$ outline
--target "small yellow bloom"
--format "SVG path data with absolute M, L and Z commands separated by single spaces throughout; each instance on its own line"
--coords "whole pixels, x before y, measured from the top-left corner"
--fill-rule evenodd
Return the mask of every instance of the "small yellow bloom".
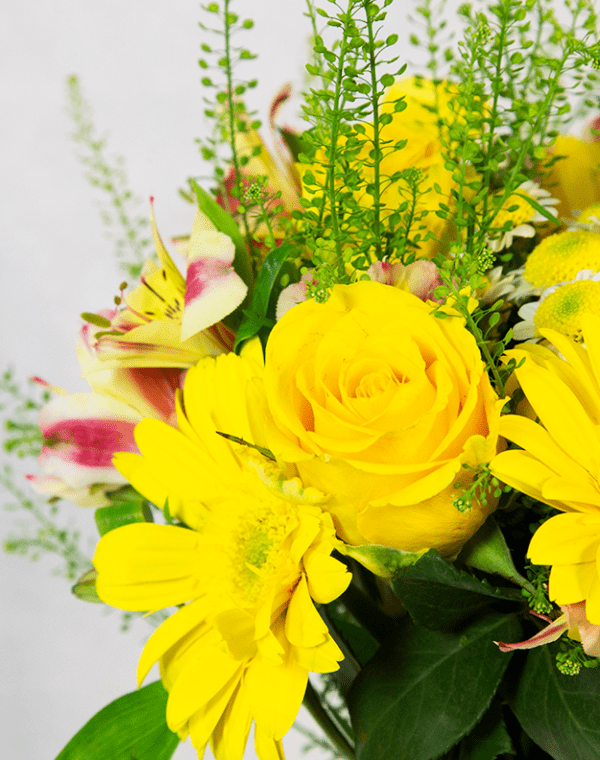
M 188 373 L 176 430 L 156 420 L 145 420 L 136 427 L 136 441 L 143 456 L 120 454 L 115 465 L 148 498 L 161 506 L 168 500 L 170 512 L 192 528 L 144 523 L 125 526 L 103 536 L 93 559 L 98 572 L 97 592 L 105 602 L 127 610 L 152 610 L 183 604 L 148 640 L 137 672 L 141 683 L 156 660 L 160 665 L 161 677 L 169 693 L 166 722 L 183 739 L 189 734 L 201 758 L 208 742 L 218 760 L 241 760 L 253 720 L 257 755 L 262 760 L 282 759 L 281 738 L 291 727 L 303 698 L 309 671 L 332 672 L 343 656 L 313 604 L 330 602 L 345 590 L 351 578 L 344 565 L 331 557 L 336 541 L 332 520 L 318 505 L 326 498 L 314 489 L 303 489 L 298 479 L 286 479 L 273 462 L 245 446 L 234 446 L 215 431 L 229 433 L 250 442 L 252 435 L 244 388 L 261 367 L 253 359 L 226 354 L 214 359 L 206 358 Z
M 600 315 L 600 282 L 595 280 L 580 280 L 567 283 L 555 289 L 540 302 L 534 317 L 535 328 L 539 334 L 546 327 L 557 331 L 574 339 L 580 339 L 582 329 L 583 317 L 588 314 Z
M 590 269 L 596 272 L 600 270 L 600 234 L 586 230 L 571 230 L 552 235 L 544 239 L 530 254 L 525 265 L 524 278 L 534 286 L 544 288 L 574 279 L 581 270 Z
M 584 208 L 577 218 L 577 222 L 581 224 L 595 224 L 597 227 L 600 223 L 600 201 Z
M 489 466 L 496 477 L 530 496 L 566 513 L 551 518 L 535 533 L 528 553 L 534 563 L 552 565 L 549 596 L 560 604 L 571 604 L 587 600 L 586 614 L 592 624 L 600 623 L 600 520 L 600 337 L 600 316 L 588 315 L 582 319 L 585 347 L 552 330 L 542 330 L 543 336 L 552 342 L 563 358 L 543 346 L 527 344 L 506 354 L 519 362 L 525 357 L 525 362 L 514 372 L 539 422 L 516 415 L 505 415 L 500 422 L 500 433 L 522 448 L 501 452 Z
M 506 232 L 493 237 L 487 241 L 492 251 L 497 252 L 512 245 L 514 237 L 533 238 L 536 233 L 535 224 L 546 222 L 546 217 L 536 210 L 529 201 L 535 201 L 552 213 L 552 206 L 559 202 L 548 193 L 532 181 L 526 181 L 506 200 L 494 220 L 493 227 L 502 228 L 506 223 L 510 223 L 510 229 Z
M 334 496 L 324 505 L 333 515 L 339 535 L 352 544 L 377 543 L 413 552 L 432 547 L 449 556 L 455 553 L 480 526 L 494 506 L 492 498 L 485 505 L 475 499 L 470 512 L 461 514 L 451 502 L 461 493 L 454 488 L 455 481 L 469 483 L 472 476 L 462 465 L 476 466 L 489 461 L 496 452 L 498 420 L 501 406 L 487 378 L 476 342 L 459 318 L 436 319 L 424 302 L 409 293 L 376 282 L 364 281 L 348 286 L 336 285 L 327 303 L 304 302 L 290 309 L 273 329 L 268 342 L 264 381 L 265 414 L 265 443 L 283 462 L 295 462 L 303 482 Z

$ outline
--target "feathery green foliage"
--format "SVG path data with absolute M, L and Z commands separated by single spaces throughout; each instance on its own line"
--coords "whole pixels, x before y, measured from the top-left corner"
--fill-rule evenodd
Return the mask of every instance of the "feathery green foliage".
M 85 170 L 85 176 L 92 187 L 97 188 L 105 194 L 106 201 L 100 205 L 101 218 L 115 244 L 115 253 L 120 260 L 120 266 L 131 278 L 137 278 L 141 271 L 143 263 L 149 252 L 148 248 L 150 241 L 146 236 L 148 221 L 145 215 L 140 215 L 138 211 L 139 201 L 128 187 L 123 157 L 107 155 L 107 136 L 99 136 L 93 122 L 91 107 L 83 96 L 78 78 L 72 74 L 67 81 L 67 90 L 68 98 L 67 111 L 73 122 L 74 128 L 72 138 L 79 147 L 78 157 Z

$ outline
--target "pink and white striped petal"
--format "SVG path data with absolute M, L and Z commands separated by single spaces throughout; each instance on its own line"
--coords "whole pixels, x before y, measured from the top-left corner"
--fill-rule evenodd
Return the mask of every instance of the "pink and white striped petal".
M 558 639 L 568 628 L 566 616 L 563 614 L 535 635 L 529 639 L 524 641 L 511 644 L 500 642 L 495 642 L 503 653 L 515 650 L 523 650 L 530 649 L 550 643 Z
M 124 484 L 127 480 L 112 466 L 112 457 L 119 451 L 138 452 L 134 439 L 133 430 L 142 417 L 127 405 L 115 399 L 91 393 L 82 393 L 56 397 L 42 409 L 39 422 L 44 441 L 39 460 L 40 467 L 45 474 L 59 478 L 72 488 L 83 488 L 97 483 Z
M 206 215 L 197 211 L 190 240 L 182 249 L 188 261 L 186 283 L 185 304 L 181 329 L 181 340 L 185 341 L 200 331 L 211 326 L 236 309 L 243 301 L 247 293 L 247 286 L 232 266 L 235 254 L 235 245 L 229 236 L 217 231 Z

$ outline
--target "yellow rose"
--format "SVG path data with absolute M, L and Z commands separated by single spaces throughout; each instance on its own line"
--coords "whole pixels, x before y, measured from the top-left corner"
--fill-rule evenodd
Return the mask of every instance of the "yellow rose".
M 440 139 L 439 117 L 451 123 L 465 118 L 462 114 L 456 116 L 450 108 L 450 103 L 458 91 L 455 85 L 445 82 L 436 85 L 429 79 L 411 77 L 395 82 L 387 92 L 381 106 L 381 114 L 391 117 L 391 121 L 380 128 L 379 136 L 382 147 L 382 157 L 378 165 L 380 177 L 387 178 L 411 168 L 420 169 L 422 173 L 421 195 L 415 209 L 417 213 L 428 212 L 418 224 L 413 225 L 412 234 L 420 231 L 419 254 L 431 259 L 440 251 L 440 242 L 445 236 L 447 221 L 436 215 L 441 203 L 452 206 L 452 191 L 456 186 L 451 170 L 445 168 L 444 148 Z M 325 149 L 319 149 L 316 154 L 316 162 L 310 165 L 302 164 L 297 165 L 303 184 L 302 195 L 309 199 L 321 193 L 327 181 L 326 165 L 328 161 Z M 413 199 L 407 183 L 401 180 L 391 183 L 385 179 L 382 183 L 380 199 L 382 217 L 395 213 L 400 204 Z M 362 178 L 368 186 L 376 179 L 370 154 L 373 149 L 373 125 L 365 123 L 355 137 L 363 142 L 364 146 L 358 155 Z M 372 205 L 373 197 L 362 186 L 355 196 L 357 203 L 364 206 Z M 401 97 L 405 98 L 406 108 L 398 113 L 394 109 L 394 104 Z M 308 185 L 304 179 L 309 170 L 315 183 Z M 395 146 L 398 141 L 407 141 L 403 149 L 397 151 Z M 423 240 L 427 232 L 431 232 L 436 239 Z M 343 136 L 339 141 L 340 146 L 347 141 Z
M 551 150 L 551 156 L 562 156 L 559 160 L 554 163 L 549 172 L 543 179 L 542 186 L 550 192 L 552 196 L 559 199 L 560 203 L 556 208 L 559 218 L 576 216 L 585 208 L 600 201 L 600 143 L 593 141 L 585 141 L 573 136 L 558 136 Z
M 427 304 L 409 293 L 369 280 L 347 286 L 337 285 L 325 305 L 309 300 L 290 309 L 273 329 L 267 345 L 264 384 L 270 419 L 264 432 L 270 448 L 283 461 L 295 464 L 304 483 L 333 495 L 325 507 L 332 513 L 340 537 L 352 544 L 377 543 L 412 552 L 434 547 L 447 556 L 454 555 L 483 522 L 495 505 L 490 497 L 486 506 L 474 498 L 470 511 L 461 513 L 452 503 L 461 492 L 453 487 L 457 481 L 469 484 L 473 470 L 463 469 L 463 463 L 473 467 L 489 461 L 496 451 L 501 403 L 492 389 L 474 339 L 460 318 L 436 319 Z

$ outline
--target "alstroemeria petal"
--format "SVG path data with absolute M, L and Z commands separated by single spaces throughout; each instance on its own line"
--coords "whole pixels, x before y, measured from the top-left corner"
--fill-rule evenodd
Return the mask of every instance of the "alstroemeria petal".
M 59 478 L 51 476 L 29 474 L 25 476 L 32 488 L 38 493 L 50 497 L 55 497 L 67 500 L 79 506 L 84 507 L 98 508 L 110 505 L 111 503 L 106 494 L 112 488 L 98 488 L 94 489 L 89 486 L 78 488 L 72 488 Z
M 550 643 L 558 639 L 568 628 L 566 616 L 563 614 L 549 625 L 527 640 L 511 644 L 500 642 L 495 642 L 503 653 L 518 649 L 524 650 L 533 648 Z
M 185 341 L 198 332 L 209 327 L 231 313 L 245 298 L 248 287 L 232 267 L 235 254 L 235 246 L 232 240 L 226 235 L 213 229 L 203 229 L 195 222 L 191 237 L 186 249 L 188 263 L 186 285 L 185 305 L 181 328 L 181 340 Z
M 127 480 L 111 466 L 114 453 L 121 451 L 137 452 L 133 434 L 135 426 L 140 419 L 140 415 L 124 403 L 111 398 L 91 393 L 82 393 L 56 397 L 41 410 L 39 424 L 45 440 L 39 457 L 40 466 L 46 475 L 56 476 L 72 488 L 81 488 L 96 483 L 124 484 Z

